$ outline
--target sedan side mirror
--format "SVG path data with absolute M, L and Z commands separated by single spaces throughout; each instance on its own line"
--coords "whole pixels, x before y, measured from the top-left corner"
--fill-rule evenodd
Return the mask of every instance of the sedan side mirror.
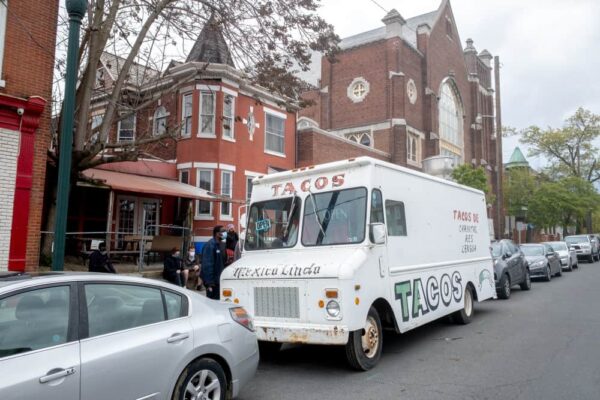
M 375 244 L 385 244 L 386 242 L 386 228 L 385 224 L 381 223 L 372 223 L 370 227 L 371 231 L 371 236 Z
M 502 258 L 505 260 L 513 256 L 512 255 L 511 253 L 510 253 L 505 253 Z

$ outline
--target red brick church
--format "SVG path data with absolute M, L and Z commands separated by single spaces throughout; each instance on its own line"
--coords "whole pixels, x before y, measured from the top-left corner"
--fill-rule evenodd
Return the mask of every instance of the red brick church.
M 450 166 L 465 163 L 485 167 L 497 201 L 490 206 L 489 215 L 495 221 L 496 237 L 501 232 L 497 220 L 497 204 L 501 204 L 501 191 L 497 184 L 501 172 L 501 137 L 496 117 L 495 102 L 499 103 L 492 79 L 492 56 L 487 50 L 477 51 L 472 40 L 468 39 L 463 49 L 449 0 L 443 0 L 439 8 L 432 12 L 406 19 L 396 10 L 392 10 L 383 18 L 381 27 L 343 39 L 340 44 L 341 51 L 333 63 L 324 57 L 313 71 L 315 89 L 305 94 L 305 99 L 314 101 L 312 106 L 300 111 L 298 122 L 298 164 L 302 166 L 364 155 L 368 155 L 411 168 L 435 174 L 443 174 L 443 163 Z

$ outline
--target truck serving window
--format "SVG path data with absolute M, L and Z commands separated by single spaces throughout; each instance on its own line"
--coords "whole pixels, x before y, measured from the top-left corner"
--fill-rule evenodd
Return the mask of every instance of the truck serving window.
M 282 248 L 289 248 L 296 245 L 298 237 L 301 205 L 301 200 L 298 196 L 291 198 L 286 198 L 254 203 L 250 206 L 245 244 L 245 250 L 260 250 Z
M 367 193 L 366 188 L 355 188 L 311 195 L 307 196 L 303 220 L 302 244 L 306 246 L 313 246 L 360 243 L 364 241 L 365 236 Z
M 404 203 L 399 201 L 390 200 L 386 200 L 385 204 L 386 212 L 386 216 L 388 228 L 388 236 L 407 236 L 407 232 Z

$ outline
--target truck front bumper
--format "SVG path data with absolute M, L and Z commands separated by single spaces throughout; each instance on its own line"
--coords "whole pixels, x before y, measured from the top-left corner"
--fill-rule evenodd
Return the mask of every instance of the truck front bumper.
M 255 320 L 254 324 L 256 333 L 258 340 L 265 341 L 287 343 L 324 344 L 331 345 L 345 345 L 349 337 L 349 332 L 347 327 L 342 325 L 326 325 L 303 323 L 275 323 Z

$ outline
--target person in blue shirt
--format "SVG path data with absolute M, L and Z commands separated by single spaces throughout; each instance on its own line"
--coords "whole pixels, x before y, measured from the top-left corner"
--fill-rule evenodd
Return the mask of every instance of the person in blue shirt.
M 213 237 L 202 247 L 201 276 L 202 280 L 206 288 L 207 297 L 209 298 L 218 300 L 220 297 L 220 276 L 224 268 L 224 260 L 223 247 L 220 245 L 224 238 L 225 231 L 222 225 L 218 225 L 213 228 Z

